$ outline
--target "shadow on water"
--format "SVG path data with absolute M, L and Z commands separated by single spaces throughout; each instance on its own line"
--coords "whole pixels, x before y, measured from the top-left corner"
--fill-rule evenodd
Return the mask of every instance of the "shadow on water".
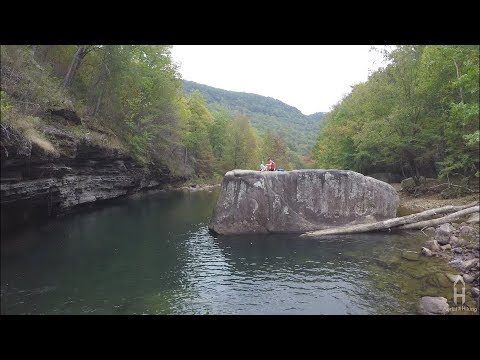
M 300 238 L 296 235 L 211 236 L 207 226 L 218 196 L 217 189 L 212 192 L 169 192 L 125 199 L 113 205 L 51 222 L 43 226 L 21 232 L 1 241 L 1 309 L 4 314 L 283 314 L 359 314 L 416 313 L 416 304 L 421 294 L 451 298 L 449 284 L 438 274 L 452 269 L 438 259 L 423 259 L 415 255 L 422 239 L 396 234 L 341 236 L 320 240 Z

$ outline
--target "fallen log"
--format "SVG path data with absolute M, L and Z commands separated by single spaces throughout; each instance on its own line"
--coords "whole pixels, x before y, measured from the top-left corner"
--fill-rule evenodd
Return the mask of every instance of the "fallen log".
M 469 204 L 460 206 L 447 206 L 428 210 L 418 213 L 377 222 L 372 223 L 338 227 L 315 231 L 310 231 L 299 236 L 304 237 L 316 237 L 326 235 L 333 235 L 348 234 L 361 233 L 382 230 L 386 230 L 403 225 L 418 223 L 425 219 L 431 218 L 433 216 L 441 214 L 459 212 L 462 210 L 469 210 L 458 217 L 465 215 L 472 212 L 478 211 L 477 201 Z
M 471 207 L 454 213 L 440 218 L 432 219 L 404 225 L 398 227 L 395 229 L 422 229 L 426 227 L 434 226 L 450 222 L 451 221 L 474 212 L 480 212 L 480 206 L 476 205 L 478 206 Z

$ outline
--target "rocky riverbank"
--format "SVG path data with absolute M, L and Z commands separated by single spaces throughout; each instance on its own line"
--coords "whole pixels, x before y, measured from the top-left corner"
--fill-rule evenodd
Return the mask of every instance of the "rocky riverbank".
M 476 308 L 478 311 L 479 293 L 479 240 L 478 213 L 471 216 L 466 222 L 442 224 L 436 228 L 432 227 L 422 230 L 427 239 L 420 251 L 423 256 L 432 257 L 439 257 L 445 259 L 453 269 L 452 273 L 444 274 L 452 283 L 452 296 L 453 294 L 453 287 L 458 287 L 458 292 L 462 294 L 466 284 L 470 285 L 470 291 L 472 296 L 476 301 Z M 446 298 L 440 297 L 423 297 L 421 300 L 421 311 L 425 314 L 447 314 L 450 310 L 450 305 L 454 307 L 464 305 L 462 298 L 456 304 L 449 304 Z
M 100 144 L 86 136 L 80 136 L 68 131 L 68 127 L 56 126 L 45 126 L 40 139 L 32 139 L 12 127 L 2 124 L 1 133 L 1 171 L 0 176 L 1 214 L 1 226 L 2 232 L 10 231 L 23 225 L 42 219 L 63 215 L 81 208 L 141 191 L 160 188 L 177 180 L 169 171 L 167 167 L 157 164 L 146 167 L 141 165 L 127 152 Z
M 181 186 L 174 186 L 170 189 L 172 190 L 183 191 L 191 192 L 204 191 L 211 191 L 216 188 L 218 188 L 222 185 L 220 183 L 218 184 L 196 184 Z
M 479 200 L 480 196 L 478 192 L 454 198 L 444 198 L 438 193 L 433 193 L 423 194 L 415 196 L 406 191 L 402 191 L 401 183 L 391 183 L 399 195 L 400 201 L 399 216 L 420 212 L 430 209 L 437 208 L 449 205 L 465 205 Z
M 441 258 L 451 266 L 451 273 L 438 274 L 439 278 L 448 280 L 452 289 L 452 293 L 449 299 L 442 296 L 424 296 L 420 299 L 419 306 L 421 314 L 437 314 L 464 313 L 478 314 L 479 302 L 479 214 L 475 213 L 459 221 L 419 230 L 413 232 L 422 234 L 423 244 L 419 244 L 418 252 L 423 256 Z M 479 192 L 456 198 L 445 199 L 437 194 L 427 194 L 415 196 L 401 190 L 401 184 L 391 184 L 398 192 L 400 199 L 399 215 L 402 216 L 448 205 L 465 205 L 479 200 Z M 454 304 L 453 293 L 454 282 L 460 294 L 463 288 L 468 288 L 466 296 L 471 296 L 476 302 L 475 306 L 465 306 L 460 298 Z

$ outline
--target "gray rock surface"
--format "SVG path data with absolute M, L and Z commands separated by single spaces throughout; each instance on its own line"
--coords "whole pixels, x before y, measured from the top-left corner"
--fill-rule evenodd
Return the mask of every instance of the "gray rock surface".
M 475 287 L 474 286 L 471 290 L 472 295 L 476 298 L 480 297 L 479 296 L 479 289 Z
M 473 239 L 475 238 L 477 233 L 473 227 L 466 225 L 460 227 L 459 232 L 460 236 L 469 239 Z
M 240 170 L 233 170 L 225 174 L 221 191 L 209 228 L 219 234 L 263 233 L 274 232 L 302 232 L 338 226 L 372 222 L 383 220 L 395 217 L 399 202 L 399 198 L 394 188 L 388 184 L 352 171 L 334 170 L 300 170 L 285 172 L 267 172 Z
M 460 277 L 460 281 L 464 278 L 462 276 L 457 274 L 453 274 L 447 273 L 446 275 L 449 280 L 453 283 L 458 280 Z
M 473 268 L 478 268 L 479 266 L 479 262 L 478 258 L 472 258 L 474 259 L 467 260 L 463 262 L 463 264 L 462 268 L 466 271 L 467 271 Z
M 473 224 L 477 223 L 477 225 L 480 221 L 480 213 L 476 212 L 477 213 L 472 214 L 467 221 L 467 223 L 472 224 Z
M 468 274 L 464 274 L 463 277 L 464 281 L 467 283 L 471 283 L 475 280 L 474 276 Z
M 423 230 L 423 232 L 428 236 L 432 236 L 432 238 L 435 234 L 436 229 L 435 228 L 431 226 L 432 227 L 429 227 Z
M 442 297 L 432 297 L 426 296 L 421 298 L 420 303 L 420 313 L 427 315 L 443 315 L 447 314 L 449 310 L 449 306 L 446 298 Z
M 450 240 L 450 245 L 454 248 L 462 247 L 462 246 L 466 245 L 466 241 L 462 238 L 459 238 L 455 236 L 451 236 L 449 242 Z
M 451 236 L 454 230 L 454 229 L 450 224 L 446 223 L 439 226 L 436 230 L 435 235 L 435 239 L 440 245 L 444 245 L 448 244 Z
M 35 220 L 68 213 L 80 207 L 144 190 L 157 188 L 163 184 L 171 182 L 173 178 L 165 166 L 146 170 L 129 155 L 120 151 L 106 148 L 85 140 L 81 140 L 57 128 L 47 128 L 44 132 L 62 144 L 62 154 L 58 156 L 48 155 L 34 144 L 29 147 L 21 145 L 26 142 L 19 133 L 9 137 L 19 139 L 13 143 L 2 133 L 2 143 L 7 148 L 1 154 L 0 195 L 2 231 Z
M 427 248 L 423 247 L 422 246 L 421 253 L 423 255 L 429 257 L 433 256 L 433 254 L 431 250 Z
M 430 240 L 426 242 L 425 245 L 426 248 L 432 251 L 440 251 L 441 249 L 437 241 L 435 240 Z

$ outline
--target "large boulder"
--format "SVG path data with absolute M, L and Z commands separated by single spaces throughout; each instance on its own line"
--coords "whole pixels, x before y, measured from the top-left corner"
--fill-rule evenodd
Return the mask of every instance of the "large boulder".
M 394 188 L 386 183 L 352 171 L 334 170 L 298 170 L 286 172 L 267 172 L 240 170 L 233 170 L 225 174 L 221 191 L 209 228 L 219 234 L 263 233 L 276 232 L 303 232 L 344 225 L 374 222 L 395 217 L 399 202 L 399 198 Z

